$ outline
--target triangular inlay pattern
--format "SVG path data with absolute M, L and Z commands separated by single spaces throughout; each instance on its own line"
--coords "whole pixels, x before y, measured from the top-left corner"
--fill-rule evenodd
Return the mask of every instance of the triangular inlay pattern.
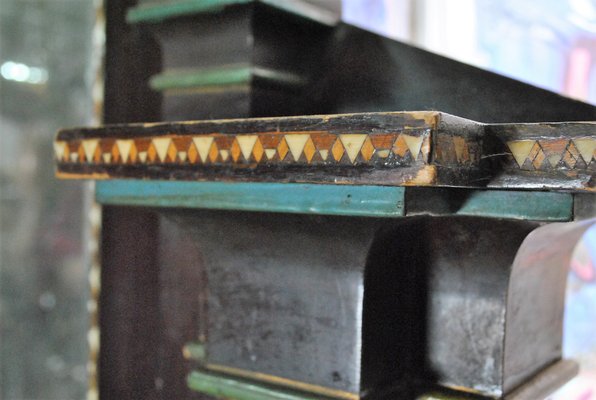
M 520 140 L 516 141 L 511 141 L 507 143 L 508 146 L 514 158 L 519 166 L 522 167 L 532 148 L 534 146 L 535 140 Z
M 125 163 L 128 161 L 131 148 L 133 145 L 134 141 L 132 140 L 116 140 L 116 144 L 118 148 L 123 163 Z
M 364 134 L 345 134 L 343 135 L 339 135 L 340 139 L 351 162 L 354 163 L 364 143 L 368 135 Z
M 420 151 L 422 144 L 423 140 L 423 136 L 414 136 L 403 134 L 402 135 L 402 136 L 408 148 L 409 149 L 413 159 L 416 160 Z
M 156 153 L 159 158 L 160 162 L 165 162 L 166 160 L 167 153 L 171 142 L 171 138 L 154 138 L 152 141 L 152 145 L 154 146 Z
M 305 134 L 292 134 L 290 135 L 285 135 L 285 139 L 294 160 L 294 161 L 298 161 L 305 146 L 311 135 Z
M 197 136 L 193 138 L 193 143 L 195 146 L 201 162 L 204 163 L 208 160 L 207 159 L 211 145 L 215 139 L 209 136 Z
M 581 156 L 586 164 L 589 164 L 594 156 L 596 149 L 596 139 L 586 138 L 584 139 L 574 139 L 573 141 Z
M 87 162 L 91 162 L 93 161 L 95 152 L 99 142 L 99 139 L 88 139 L 82 141 L 82 145 Z
M 240 148 L 240 150 L 245 160 L 250 160 L 251 154 L 254 146 L 258 138 L 258 135 L 237 135 L 236 139 Z

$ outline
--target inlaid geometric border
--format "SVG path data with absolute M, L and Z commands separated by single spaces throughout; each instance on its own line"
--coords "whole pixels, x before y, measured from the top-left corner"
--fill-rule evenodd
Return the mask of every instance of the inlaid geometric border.
M 492 187 L 563 189 L 596 191 L 594 175 L 596 168 L 596 144 L 595 123 L 589 122 L 514 124 L 483 124 L 437 112 L 396 112 L 290 117 L 151 123 L 60 130 L 54 145 L 59 177 L 81 179 L 131 179 L 220 180 L 294 182 L 433 186 Z
M 54 143 L 55 156 L 58 162 L 74 164 L 107 165 L 181 164 L 192 165 L 225 165 L 250 166 L 256 164 L 275 164 L 316 165 L 341 164 L 346 165 L 386 163 L 390 164 L 411 163 L 428 163 L 430 150 L 430 130 L 422 130 L 414 132 L 405 132 L 370 134 L 337 134 L 325 132 L 296 132 L 245 134 L 226 134 L 170 135 L 154 137 L 139 137 L 131 139 L 105 138 L 93 138 L 80 140 L 58 141 Z
M 596 137 L 582 137 L 573 139 L 565 138 L 548 138 L 533 140 L 515 140 L 507 142 L 507 145 L 515 162 L 515 166 L 523 170 L 541 170 L 564 169 L 587 169 L 591 164 L 596 167 Z
M 55 159 L 60 163 L 99 165 L 126 165 L 139 164 L 236 165 L 273 164 L 320 165 L 336 164 L 347 165 L 384 163 L 390 165 L 408 162 L 429 164 L 430 144 L 430 129 L 416 132 L 372 134 L 334 134 L 326 132 L 293 132 L 250 134 L 228 134 L 170 135 L 155 137 L 138 137 L 133 139 L 97 138 L 54 142 Z M 553 138 L 513 140 L 506 143 L 514 161 L 513 166 L 525 170 L 585 169 L 596 162 L 596 137 L 581 137 L 572 139 Z M 434 151 L 437 160 L 454 162 L 462 165 L 477 161 L 481 155 L 478 147 L 461 136 L 438 136 Z

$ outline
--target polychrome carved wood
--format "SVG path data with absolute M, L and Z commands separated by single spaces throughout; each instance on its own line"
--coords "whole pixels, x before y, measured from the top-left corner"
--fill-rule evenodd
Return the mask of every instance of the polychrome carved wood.
M 318 116 L 121 125 L 60 131 L 54 144 L 59 177 L 104 179 L 121 178 L 149 178 L 153 179 L 331 183 L 338 184 L 372 184 L 396 186 L 449 186 L 594 191 L 596 166 L 596 124 L 592 122 L 486 125 L 438 112 L 393 112 Z

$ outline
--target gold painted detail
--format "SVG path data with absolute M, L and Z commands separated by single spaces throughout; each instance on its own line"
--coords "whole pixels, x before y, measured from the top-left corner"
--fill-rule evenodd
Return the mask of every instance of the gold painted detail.
M 264 373 L 251 371 L 243 369 L 214 364 L 207 364 L 203 366 L 208 370 L 238 377 L 267 383 L 279 386 L 329 397 L 344 400 L 356 400 L 361 399 L 359 395 L 354 393 L 299 381 L 294 380 Z
M 507 146 L 517 167 L 524 170 L 572 169 L 585 169 L 591 166 L 596 166 L 596 137 L 584 137 L 574 139 L 562 138 L 531 140 L 516 140 L 507 142 Z
M 321 132 L 281 132 L 250 134 L 208 134 L 177 136 L 142 137 L 131 139 L 101 138 L 93 138 L 81 140 L 59 141 L 54 142 L 55 158 L 62 163 L 93 165 L 141 165 L 150 164 L 219 165 L 229 164 L 251 166 L 258 164 L 291 164 L 314 165 L 339 164 L 348 165 L 373 164 L 377 162 L 416 163 L 428 164 L 430 149 L 430 130 L 422 130 L 417 134 L 408 130 L 408 134 L 401 132 L 377 134 L 348 134 Z

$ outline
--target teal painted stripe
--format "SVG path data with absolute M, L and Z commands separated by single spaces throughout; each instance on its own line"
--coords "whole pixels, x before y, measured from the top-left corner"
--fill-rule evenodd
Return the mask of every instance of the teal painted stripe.
M 482 216 L 505 218 L 524 219 L 542 221 L 570 221 L 573 217 L 573 195 L 568 193 L 546 192 L 512 191 L 499 191 L 490 190 L 486 191 L 474 191 L 470 195 L 456 212 L 459 215 Z
M 149 84 L 152 89 L 159 91 L 163 91 L 168 89 L 189 88 L 212 86 L 241 85 L 250 83 L 252 72 L 250 67 L 239 67 L 237 68 L 222 68 L 205 70 L 187 71 L 168 71 L 150 78 Z
M 210 373 L 196 371 L 192 371 L 187 378 L 187 383 L 189 388 L 195 391 L 222 399 L 247 400 L 312 400 L 321 399 L 321 396 L 304 395 L 289 391 L 262 386 L 237 379 L 230 378 Z
M 383 217 L 398 217 L 404 215 L 404 197 L 405 189 L 400 187 L 327 185 L 319 184 L 246 183 L 206 182 L 143 180 L 111 180 L 96 182 L 96 198 L 99 203 L 110 204 L 143 206 L 199 208 L 294 213 Z
M 152 22 L 159 22 L 171 18 L 195 14 L 219 12 L 228 6 L 246 4 L 257 0 L 155 0 L 140 5 L 129 10 L 126 17 L 127 23 Z M 332 26 L 337 24 L 339 17 L 332 12 L 319 8 L 308 3 L 292 2 L 285 0 L 259 0 L 263 3 L 289 13 L 327 25 Z
M 302 79 L 294 74 L 257 67 L 253 68 L 245 65 L 236 65 L 238 66 L 190 70 L 180 70 L 166 71 L 150 78 L 149 84 L 151 88 L 158 91 L 162 91 L 174 89 L 182 89 L 226 86 L 235 85 L 244 85 L 249 84 L 253 76 L 282 85 L 299 85 L 305 83 Z
M 241 4 L 251 3 L 254 0 L 179 0 L 167 2 L 162 0 L 162 2 L 144 4 L 129 10 L 126 17 L 127 23 L 150 22 L 158 22 L 169 18 L 191 14 L 216 12 L 220 11 L 227 6 Z

